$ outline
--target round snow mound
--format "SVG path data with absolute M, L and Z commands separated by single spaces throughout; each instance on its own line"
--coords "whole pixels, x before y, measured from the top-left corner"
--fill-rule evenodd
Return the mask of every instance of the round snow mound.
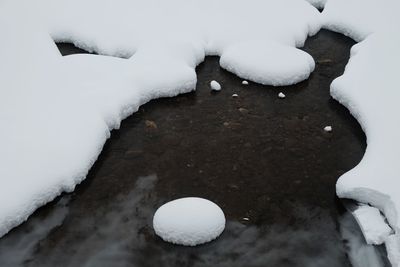
M 155 233 L 165 241 L 181 245 L 190 246 L 194 246 L 208 242 L 218 237 L 223 231 L 225 227 L 225 216 L 222 210 L 214 203 L 205 199 L 193 197 L 188 197 L 175 200 L 167 203 L 160 207 L 156 212 L 153 219 L 153 226 Z

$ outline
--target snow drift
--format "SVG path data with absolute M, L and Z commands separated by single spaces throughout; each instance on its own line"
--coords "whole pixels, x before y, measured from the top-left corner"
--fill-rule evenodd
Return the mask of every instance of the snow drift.
M 394 232 L 385 231 L 385 236 L 377 235 L 373 238 L 367 239 L 370 243 L 386 243 L 389 259 L 394 267 L 400 265 L 400 222 L 398 218 L 400 213 L 400 169 L 398 153 L 400 149 L 399 107 L 398 102 L 400 95 L 398 82 L 400 55 L 400 38 L 399 31 L 400 21 L 397 13 L 400 8 L 400 2 L 389 0 L 384 1 L 372 0 L 331 0 L 326 3 L 323 15 L 324 27 L 345 34 L 360 42 L 352 48 L 350 61 L 346 67 L 344 75 L 334 80 L 331 86 L 331 95 L 341 103 L 346 106 L 361 125 L 367 137 L 367 150 L 360 164 L 342 176 L 337 183 L 337 193 L 339 197 L 355 199 L 359 202 L 367 203 L 377 208 L 383 213 Z M 369 222 L 356 214 L 363 229 L 371 229 Z M 368 213 L 371 219 L 373 214 L 370 208 Z

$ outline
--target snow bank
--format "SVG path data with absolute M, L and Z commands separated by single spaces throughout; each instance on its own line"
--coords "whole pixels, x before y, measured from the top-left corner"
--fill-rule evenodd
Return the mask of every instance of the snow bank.
M 307 2 L 300 0 L 256 0 L 249 4 L 245 1 L 219 0 L 147 0 L 117 1 L 97 0 L 40 0 L 36 1 L 20 0 L 5 0 L 0 3 L 0 86 L 0 122 L 4 129 L 0 133 L 0 237 L 28 218 L 31 213 L 64 191 L 71 191 L 84 179 L 100 152 L 112 129 L 118 128 L 122 120 L 137 110 L 139 106 L 154 98 L 169 97 L 196 89 L 195 67 L 208 55 L 223 55 L 238 48 L 243 41 L 249 41 L 242 50 L 229 56 L 230 63 L 236 62 L 242 72 L 250 73 L 241 62 L 244 49 L 254 50 L 255 54 L 262 54 L 266 50 L 260 44 L 273 43 L 291 52 L 284 56 L 284 64 L 293 63 L 294 68 L 283 70 L 282 80 L 292 76 L 294 82 L 306 78 L 310 70 L 310 58 L 295 48 L 303 44 L 308 35 L 316 33 L 320 27 L 320 14 Z M 53 40 L 71 42 L 77 46 L 103 55 L 77 55 L 62 57 L 56 47 Z M 257 67 L 266 69 L 256 71 L 263 73 L 281 65 L 282 56 L 268 59 L 275 61 L 265 64 L 256 58 L 249 66 L 253 71 Z
M 157 235 L 161 237 L 165 241 L 181 245 L 194 246 L 208 242 L 218 237 L 223 231 L 225 227 L 225 216 L 222 210 L 214 203 L 208 200 L 200 198 L 190 197 L 188 198 L 183 198 L 168 202 L 160 207 L 156 212 L 153 219 L 153 227 Z
M 399 266 L 400 252 L 398 244 L 400 243 L 400 223 L 399 219 L 400 205 L 400 167 L 398 154 L 400 149 L 400 129 L 398 115 L 400 111 L 398 103 L 400 92 L 398 83 L 400 55 L 400 37 L 398 33 L 400 24 L 398 13 L 400 9 L 400 2 L 389 0 L 384 1 L 372 0 L 332 0 L 327 2 L 323 14 L 324 27 L 343 33 L 361 42 L 352 48 L 350 61 L 346 67 L 344 75 L 336 79 L 331 86 L 331 95 L 348 108 L 362 126 L 366 134 L 368 146 L 363 159 L 356 167 L 342 176 L 337 183 L 337 193 L 339 197 L 354 199 L 363 203 L 368 203 L 377 208 L 384 214 L 395 233 L 388 238 L 386 244 L 388 248 L 389 257 L 393 266 Z

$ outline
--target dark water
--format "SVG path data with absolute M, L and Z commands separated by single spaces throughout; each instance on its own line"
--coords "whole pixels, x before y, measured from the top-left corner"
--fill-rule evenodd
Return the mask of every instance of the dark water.
M 198 67 L 198 91 L 173 98 L 155 100 L 145 105 L 135 114 L 123 122 L 120 130 L 114 132 L 87 178 L 72 194 L 64 196 L 37 211 L 28 221 L 0 240 L 0 266 L 244 266 L 350 266 L 351 248 L 345 240 L 352 239 L 351 234 L 343 235 L 343 227 L 360 236 L 354 221 L 344 217 L 345 210 L 335 195 L 335 184 L 338 177 L 359 162 L 365 150 L 365 137 L 360 127 L 347 110 L 329 96 L 329 86 L 332 80 L 343 73 L 353 41 L 338 34 L 322 31 L 318 35 L 309 39 L 304 49 L 316 59 L 316 69 L 309 80 L 293 86 L 276 88 L 254 84 L 242 85 L 242 80 L 220 68 L 216 57 L 210 57 Z M 157 208 L 167 201 L 186 196 L 204 197 L 217 203 L 226 214 L 227 226 L 221 237 L 214 242 L 194 248 L 180 247 L 163 242 L 152 231 L 152 216 Z M 223 85 L 223 91 L 216 93 L 210 91 L 209 82 L 215 79 Z M 70 45 L 60 44 L 60 51 L 65 54 L 81 52 Z M 329 133 L 322 131 L 326 125 L 333 125 L 333 132 Z M 286 99 L 278 99 L 277 94 L 281 91 L 286 94 Z M 238 98 L 231 98 L 233 93 L 239 94 Z M 360 246 L 366 246 L 359 237 Z

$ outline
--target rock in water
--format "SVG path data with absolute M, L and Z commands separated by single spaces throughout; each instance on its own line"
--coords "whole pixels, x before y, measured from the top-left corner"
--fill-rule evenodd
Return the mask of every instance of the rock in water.
M 153 220 L 153 226 L 155 233 L 165 241 L 181 245 L 190 246 L 194 246 L 208 242 L 218 237 L 223 231 L 225 227 L 225 216 L 222 210 L 214 203 L 205 199 L 192 197 L 191 197 L 174 200 L 163 205 L 156 211 Z

